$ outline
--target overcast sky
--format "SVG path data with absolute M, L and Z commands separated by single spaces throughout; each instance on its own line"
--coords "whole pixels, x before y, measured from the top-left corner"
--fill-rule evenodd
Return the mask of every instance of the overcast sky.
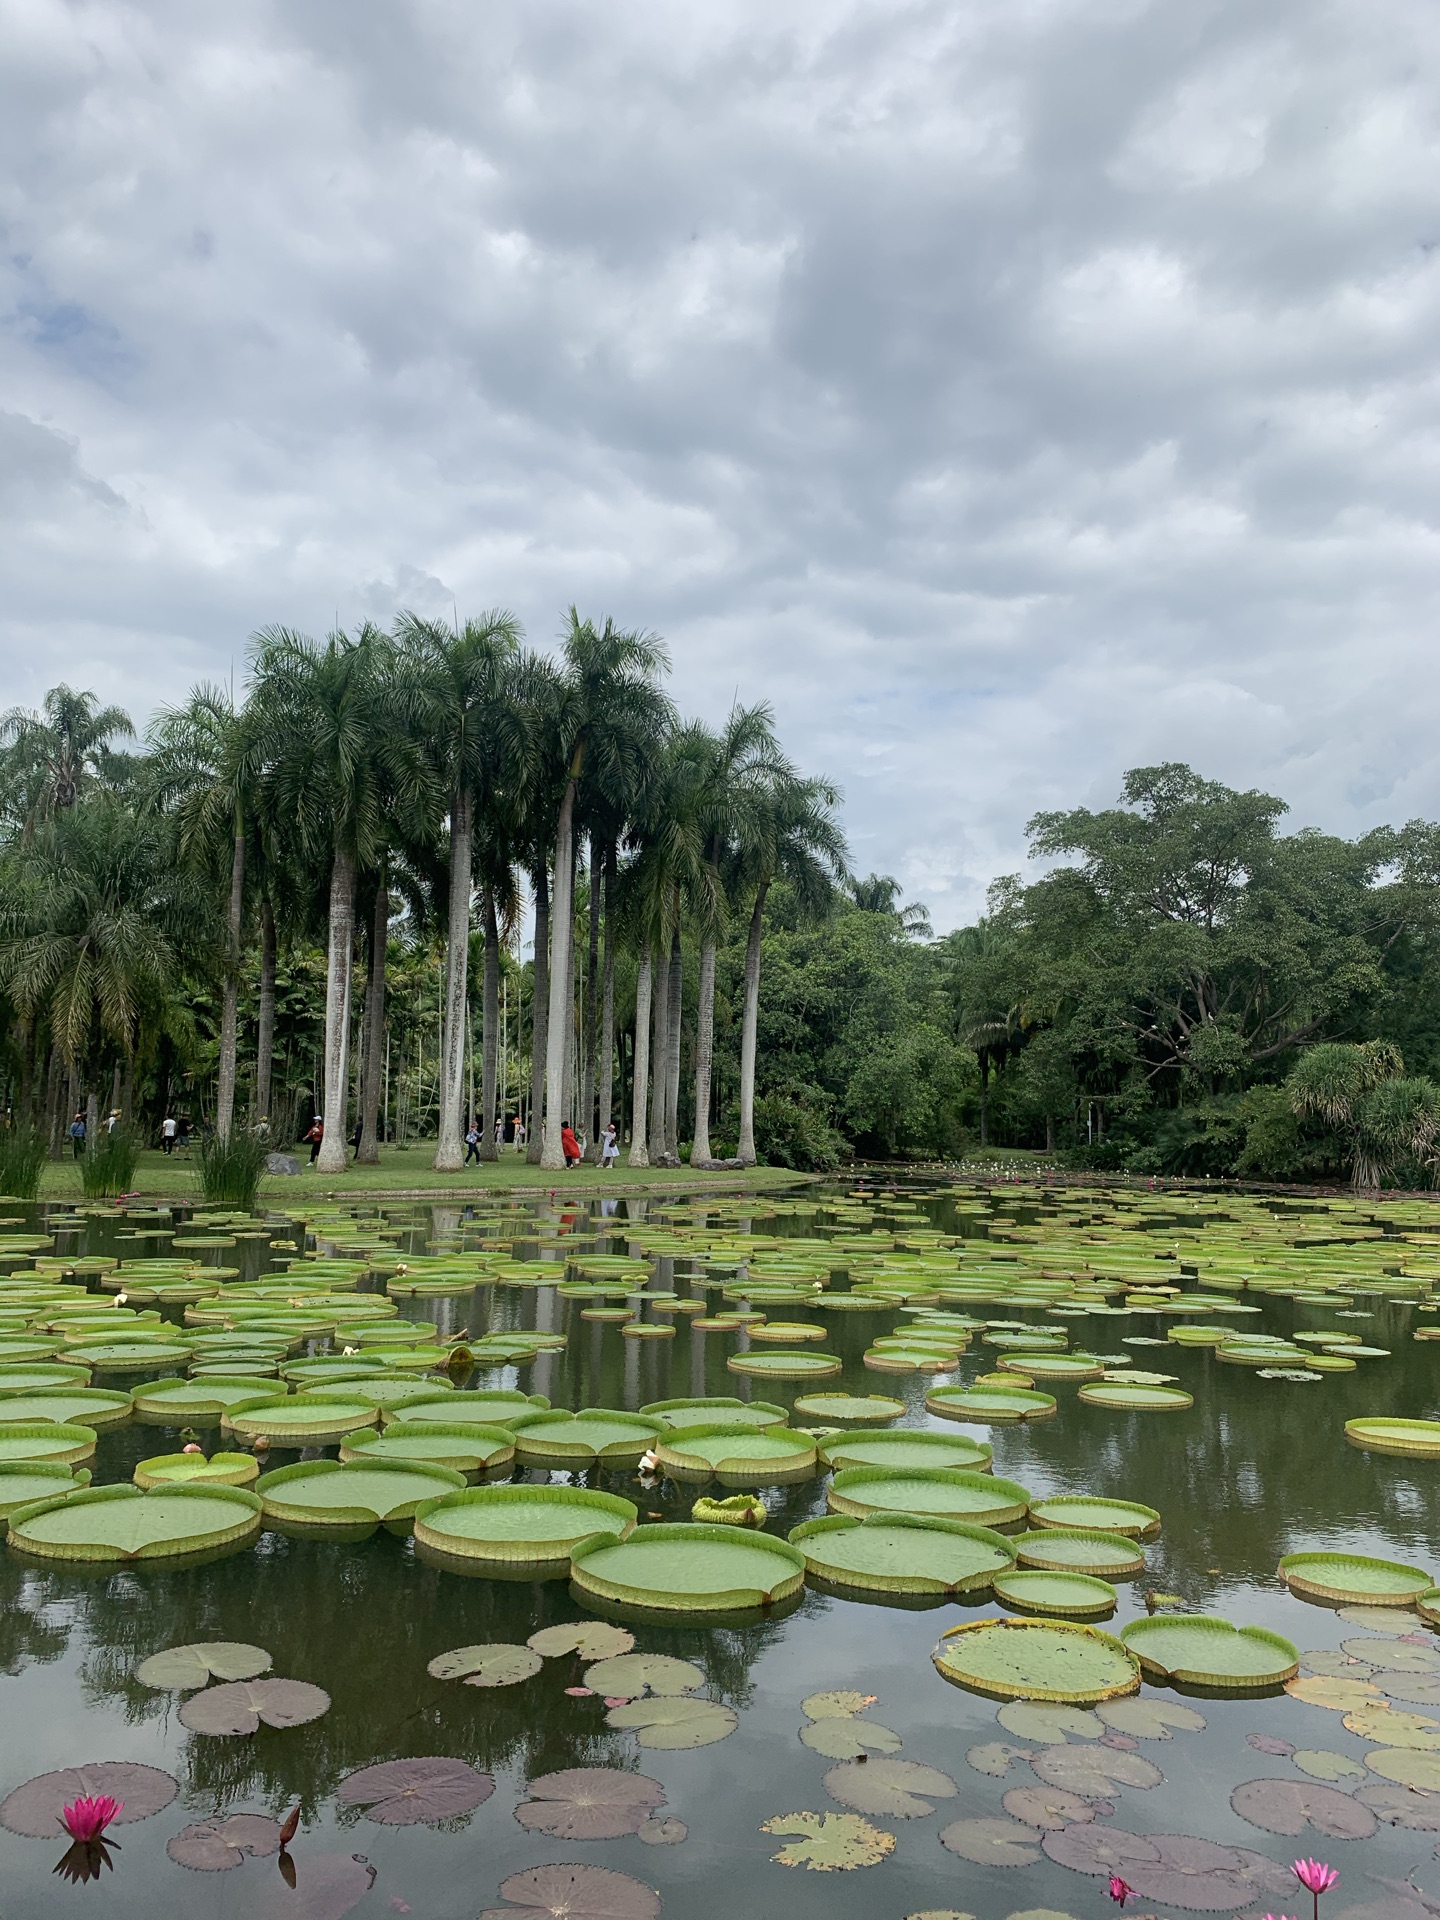
M 1440 11 L 1431 0 L 951 0 L 731 0 L 719 7 L 651 0 L 0 0 L 0 704 L 31 703 L 61 677 L 147 716 L 199 677 L 241 675 L 252 630 L 509 605 L 548 644 L 568 603 L 666 636 L 683 707 L 718 719 L 734 697 L 771 699 L 794 757 L 842 782 L 856 866 L 891 871 L 949 927 L 976 913 L 992 876 L 1024 866 L 1024 822 L 1037 808 L 1112 802 L 1125 767 L 1171 758 L 1290 799 L 1294 821 L 1345 833 L 1440 810 L 1436 507 L 1440 497 Z

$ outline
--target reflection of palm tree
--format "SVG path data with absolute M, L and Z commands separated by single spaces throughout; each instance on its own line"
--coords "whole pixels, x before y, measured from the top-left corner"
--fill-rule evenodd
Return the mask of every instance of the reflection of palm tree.
M 0 772 L 8 808 L 23 821 L 24 838 L 29 839 L 39 824 L 73 807 L 88 787 L 106 784 L 119 767 L 109 743 L 116 737 L 133 738 L 134 728 L 128 715 L 119 706 L 97 707 L 95 694 L 61 685 L 46 692 L 40 713 L 16 707 L 0 716 Z

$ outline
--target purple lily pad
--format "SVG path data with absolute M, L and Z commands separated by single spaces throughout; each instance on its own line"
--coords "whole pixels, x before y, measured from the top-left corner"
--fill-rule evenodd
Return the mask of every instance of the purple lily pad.
M 601 1840 L 638 1832 L 665 1798 L 663 1786 L 649 1777 L 604 1767 L 571 1768 L 537 1778 L 530 1783 L 531 1800 L 516 1807 L 514 1816 L 526 1830 L 545 1833 L 563 1840 Z
M 672 1817 L 650 1817 L 637 1829 L 637 1837 L 647 1845 L 673 1845 L 682 1843 L 688 1838 L 688 1827 L 682 1822 Z
M 1270 1899 L 1292 1895 L 1296 1884 L 1289 1872 L 1260 1854 L 1187 1835 L 1140 1836 L 1118 1828 L 1075 1825 L 1045 1833 L 1042 1843 L 1046 1856 L 1074 1870 L 1097 1875 L 1120 1874 L 1141 1897 L 1197 1911 L 1231 1912 L 1249 1905 L 1258 1897 Z
M 1383 1823 L 1419 1831 L 1440 1831 L 1440 1792 L 1412 1788 L 1386 1783 L 1376 1783 L 1357 1788 L 1354 1798 L 1374 1812 Z
M 1296 1750 L 1293 1744 L 1277 1736 L 1259 1732 L 1251 1732 L 1245 1736 L 1247 1744 L 1255 1751 L 1275 1757 L 1290 1757 Z
M 1015 1788 L 1003 1795 L 1002 1804 L 1011 1817 L 1038 1829 L 1051 1830 L 1078 1823 L 1087 1824 L 1096 1818 L 1097 1809 L 1094 1803 L 1066 1789 L 1041 1785 Z
M 376 1868 L 359 1856 L 334 1853 L 307 1856 L 290 1862 L 295 1884 L 288 1879 L 271 1879 L 268 1890 L 250 1909 L 251 1920 L 340 1920 L 368 1894 L 376 1878 Z
M 1245 1821 L 1270 1833 L 1295 1836 L 1310 1826 L 1329 1837 L 1339 1839 L 1369 1838 L 1376 1830 L 1376 1814 L 1352 1795 L 1316 1782 L 1261 1778 L 1237 1785 L 1230 1797 L 1231 1808 Z
M 110 1796 L 124 1803 L 110 1825 L 128 1824 L 151 1816 L 170 1804 L 178 1792 L 178 1783 L 170 1774 L 152 1766 L 131 1762 L 109 1762 L 57 1770 L 37 1776 L 14 1789 L 0 1805 L 0 1825 L 14 1833 L 35 1838 L 56 1838 L 65 1834 L 59 1817 L 65 1806 L 79 1798 Z
M 660 1910 L 660 1897 L 647 1885 L 625 1874 L 593 1866 L 563 1864 L 537 1867 L 514 1874 L 501 1883 L 499 1893 L 513 1905 L 484 1911 L 479 1920 L 656 1920 Z
M 1164 1777 L 1159 1768 L 1139 1753 L 1120 1752 L 1094 1744 L 1067 1744 L 1042 1749 L 1031 1755 L 1032 1770 L 1048 1785 L 1066 1789 L 1092 1800 L 1107 1798 L 1119 1787 L 1149 1789 L 1161 1783 Z
M 192 1695 L 180 1709 L 177 1718 L 192 1732 L 210 1736 L 254 1735 L 262 1722 L 273 1728 L 286 1728 L 314 1721 L 330 1709 L 331 1697 L 322 1689 L 304 1681 L 267 1677 L 208 1688 Z
M 495 1783 L 492 1775 L 476 1771 L 465 1762 L 451 1757 L 430 1756 L 384 1762 L 358 1771 L 342 1780 L 335 1795 L 340 1804 L 361 1807 L 368 1818 L 389 1825 L 432 1824 L 472 1812 L 493 1794 Z
M 994 1777 L 1003 1777 L 1019 1761 L 1025 1760 L 1035 1749 L 1020 1747 L 1001 1742 L 991 1742 L 971 1747 L 967 1750 L 966 1757 L 968 1764 L 976 1770 Z
M 199 1822 L 188 1826 L 166 1843 L 168 1856 L 181 1866 L 200 1871 L 225 1871 L 241 1866 L 246 1855 L 264 1857 L 278 1852 L 280 1845 L 280 1824 L 264 1815 L 240 1814 L 226 1818 Z

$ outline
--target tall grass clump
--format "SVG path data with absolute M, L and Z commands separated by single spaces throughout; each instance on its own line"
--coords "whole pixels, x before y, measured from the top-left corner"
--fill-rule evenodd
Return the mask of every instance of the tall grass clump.
M 212 1136 L 200 1144 L 197 1155 L 201 1191 L 205 1201 L 248 1211 L 253 1208 L 271 1146 L 255 1133 L 236 1130 L 227 1138 Z
M 43 1133 L 33 1126 L 18 1126 L 0 1131 L 0 1194 L 8 1198 L 32 1201 L 37 1198 L 41 1173 L 47 1154 L 46 1142 Z
M 111 1198 L 131 1190 L 141 1151 L 140 1140 L 133 1134 L 118 1126 L 109 1132 L 102 1132 L 87 1146 L 80 1163 L 83 1192 L 87 1198 Z

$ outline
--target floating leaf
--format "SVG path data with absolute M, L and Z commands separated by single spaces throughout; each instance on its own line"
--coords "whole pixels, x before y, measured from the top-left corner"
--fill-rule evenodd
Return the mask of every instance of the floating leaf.
M 170 1858 L 181 1866 L 200 1871 L 225 1871 L 241 1866 L 246 1856 L 264 1857 L 278 1852 L 280 1845 L 280 1824 L 267 1816 L 240 1814 L 191 1824 L 168 1841 L 166 1850 Z
M 843 1805 L 859 1812 L 901 1818 L 921 1817 L 934 1811 L 932 1798 L 951 1798 L 957 1790 L 955 1780 L 938 1769 L 910 1761 L 882 1758 L 871 1762 L 857 1761 L 831 1768 L 824 1777 L 825 1790 Z
M 1378 1669 L 1373 1672 L 1374 1683 L 1386 1697 L 1416 1704 L 1440 1707 L 1440 1676 L 1427 1674 L 1411 1675 Z
M 1365 1681 L 1317 1675 L 1295 1678 L 1285 1683 L 1286 1692 L 1304 1702 L 1340 1712 L 1353 1711 L 1379 1700 L 1378 1688 Z
M 995 1717 L 1000 1725 L 1018 1737 L 1047 1744 L 1068 1739 L 1097 1739 L 1104 1730 L 1104 1723 L 1095 1711 L 1069 1706 L 1016 1701 L 1000 1707 Z
M 277 1729 L 305 1724 L 321 1717 L 332 1705 L 329 1694 L 308 1682 L 273 1677 L 221 1685 L 192 1695 L 179 1710 L 179 1721 L 193 1732 L 212 1736 L 254 1734 L 262 1723 Z
M 992 1584 L 995 1597 L 1007 1607 L 1043 1615 L 1102 1616 L 1114 1611 L 1118 1598 L 1117 1589 L 1098 1577 L 1067 1571 L 1063 1572 L 1041 1569 L 1015 1569 L 997 1574 Z
M 583 1680 L 592 1691 L 609 1696 L 637 1699 L 647 1694 L 672 1696 L 691 1693 L 705 1684 L 704 1670 L 693 1664 L 667 1655 L 626 1653 L 605 1659 L 586 1669 Z
M 1359 1638 L 1343 1641 L 1340 1646 L 1343 1652 L 1375 1668 L 1416 1675 L 1440 1675 L 1440 1649 L 1430 1640 L 1419 1641 L 1397 1638 Z
M 640 1747 L 659 1750 L 687 1750 L 711 1744 L 735 1732 L 739 1716 L 725 1704 L 685 1697 L 651 1697 L 617 1706 L 606 1715 L 608 1726 L 636 1732 Z
M 102 1563 L 181 1558 L 191 1554 L 244 1545 L 260 1531 L 261 1503 L 255 1495 L 241 1488 L 205 1487 L 145 1492 L 131 1485 L 114 1484 L 27 1506 L 10 1519 L 10 1543 L 33 1556 L 75 1563 Z
M 1405 1564 L 1373 1557 L 1321 1552 L 1299 1552 L 1282 1557 L 1277 1568 L 1280 1576 L 1293 1591 L 1320 1599 L 1352 1604 L 1411 1602 L 1432 1584 L 1430 1574 Z
M 1306 1673 L 1330 1677 L 1366 1680 L 1373 1677 L 1373 1667 L 1337 1649 L 1313 1649 L 1300 1654 L 1300 1666 Z
M 1240 1690 L 1273 1686 L 1296 1675 L 1299 1655 L 1291 1643 L 1269 1629 L 1256 1626 L 1238 1627 L 1216 1615 L 1151 1616 L 1131 1622 L 1122 1629 L 1120 1638 L 1148 1672 L 1186 1683 Z
M 1050 1528 L 1010 1536 L 1010 1544 L 1020 1566 L 1086 1573 L 1111 1580 L 1128 1577 L 1145 1569 L 1146 1555 L 1134 1540 L 1120 1534 L 1094 1530 Z
M 1050 1746 L 1031 1755 L 1031 1768 L 1042 1781 L 1094 1800 L 1110 1799 L 1117 1787 L 1149 1789 L 1161 1783 L 1164 1776 L 1152 1762 L 1137 1752 L 1121 1751 L 1097 1744 Z
M 1348 1781 L 1364 1781 L 1368 1776 L 1364 1765 L 1350 1757 L 1328 1749 L 1296 1749 L 1290 1756 L 1294 1765 L 1312 1779 L 1335 1785 Z
M 973 1690 L 999 1697 L 1087 1703 L 1139 1691 L 1139 1666 L 1133 1655 L 1117 1640 L 1092 1628 L 1070 1623 L 1023 1620 L 984 1620 L 948 1630 L 931 1655 L 941 1676 Z
M 1291 1743 L 1279 1737 L 1259 1732 L 1253 1732 L 1246 1735 L 1247 1744 L 1255 1750 L 1272 1756 L 1283 1757 L 1291 1756 L 1296 1751 Z
M 822 1871 L 847 1870 L 877 1865 L 895 1849 L 895 1836 L 880 1830 L 857 1814 L 822 1814 L 799 1812 L 774 1817 L 762 1824 L 760 1831 L 779 1836 L 797 1836 L 771 1857 L 780 1865 Z
M 1095 1711 L 1107 1727 L 1142 1739 L 1165 1740 L 1173 1737 L 1172 1730 L 1194 1732 L 1203 1730 L 1207 1724 L 1203 1716 L 1193 1709 L 1172 1701 L 1150 1697 L 1142 1699 L 1137 1697 L 1101 1704 Z
M 799 1729 L 799 1739 L 811 1750 L 833 1759 L 857 1759 L 869 1751 L 897 1753 L 903 1744 L 900 1736 L 882 1724 L 852 1716 L 837 1716 L 811 1722 Z
M 666 1794 L 660 1783 L 641 1775 L 601 1766 L 566 1769 L 530 1781 L 531 1800 L 516 1807 L 514 1816 L 524 1828 L 568 1840 L 599 1840 L 639 1832 L 654 1808 L 663 1803 Z
M 555 1658 L 574 1652 L 584 1660 L 599 1661 L 630 1652 L 634 1646 L 634 1635 L 623 1627 L 599 1621 L 583 1621 L 544 1628 L 529 1636 L 526 1644 L 545 1658 Z
M 1230 1911 L 1259 1899 L 1289 1898 L 1296 1884 L 1287 1869 L 1248 1849 L 1224 1846 L 1196 1836 L 1168 1834 L 1141 1837 L 1115 1828 L 1076 1825 L 1045 1834 L 1044 1853 L 1061 1864 L 1091 1874 L 1119 1874 L 1138 1895 L 1172 1905 L 1213 1912 Z
M 968 1748 L 966 1755 L 967 1763 L 975 1770 L 994 1777 L 1004 1777 L 1018 1761 L 1023 1761 L 1029 1758 L 1030 1749 L 1017 1747 L 1001 1742 L 990 1742 Z
M 1334 1839 L 1368 1838 L 1375 1830 L 1376 1820 L 1372 1811 L 1350 1795 L 1327 1785 L 1289 1780 L 1259 1779 L 1237 1785 L 1230 1797 L 1231 1807 L 1243 1820 L 1268 1832 L 1293 1836 L 1304 1832 L 1307 1825 Z
M 684 1614 L 742 1610 L 777 1603 L 800 1591 L 804 1584 L 805 1558 L 798 1549 L 772 1536 L 726 1526 L 664 1523 L 646 1526 L 620 1545 L 594 1539 L 578 1545 L 571 1556 L 571 1586 L 579 1593 L 643 1608 Z
M 1412 1630 L 1415 1624 L 1412 1614 L 1397 1607 L 1378 1604 L 1356 1604 L 1339 1607 L 1336 1617 L 1347 1624 L 1361 1627 L 1380 1634 L 1402 1634 Z
M 414 1534 L 417 1544 L 448 1560 L 508 1568 L 550 1566 L 567 1563 L 575 1547 L 602 1534 L 624 1539 L 634 1528 L 639 1514 L 634 1504 L 615 1495 L 567 1485 L 506 1485 L 468 1488 L 441 1498 L 416 1516 Z M 413 1420 L 414 1408 L 405 1410 Z
M 1071 1528 L 1084 1531 L 1099 1531 L 1133 1537 L 1148 1536 L 1159 1531 L 1161 1517 L 1157 1510 L 1136 1502 L 1077 1495 L 1059 1495 L 1045 1498 L 1031 1504 L 1030 1517 L 1035 1526 L 1050 1529 Z
M 644 1843 L 653 1846 L 682 1844 L 688 1837 L 688 1827 L 681 1821 L 672 1817 L 652 1817 L 645 1820 L 637 1830 L 637 1837 Z
M 433 1824 L 471 1812 L 491 1796 L 495 1783 L 492 1775 L 476 1771 L 463 1761 L 449 1757 L 431 1756 L 385 1762 L 358 1771 L 341 1780 L 335 1797 L 342 1806 L 359 1806 L 368 1818 L 389 1825 Z
M 1364 1755 L 1367 1767 L 1382 1778 L 1401 1785 L 1431 1791 L 1440 1791 L 1440 1754 L 1403 1749 L 1377 1748 Z
M 803 1552 L 809 1573 L 837 1585 L 875 1591 L 921 1594 L 966 1592 L 989 1585 L 996 1574 L 1013 1569 L 1013 1553 L 1008 1539 L 988 1528 L 930 1515 L 878 1512 L 861 1519 L 837 1514 L 802 1522 L 791 1531 L 788 1539 Z
M 1346 1728 L 1364 1738 L 1387 1746 L 1402 1747 L 1418 1751 L 1440 1751 L 1440 1723 L 1428 1716 L 1394 1708 L 1383 1701 L 1345 1714 L 1343 1722 Z
M 855 1715 L 876 1702 L 876 1696 L 862 1693 L 852 1689 L 836 1689 L 813 1693 L 801 1701 L 801 1710 L 812 1720 Z
M 60 1817 L 64 1808 L 77 1799 L 110 1797 L 121 1802 L 121 1811 L 112 1817 L 111 1825 L 128 1824 L 151 1816 L 169 1805 L 178 1791 L 178 1783 L 168 1772 L 136 1762 L 105 1762 L 52 1771 L 33 1778 L 13 1790 L 0 1805 L 0 1826 L 25 1837 L 61 1838 L 65 1832 Z
M 945 1467 L 915 1467 L 903 1470 L 874 1465 L 843 1468 L 833 1476 L 826 1500 L 831 1511 L 862 1519 L 873 1513 L 904 1513 L 947 1518 L 990 1529 L 1024 1517 L 1029 1499 L 1028 1491 L 1017 1483 L 989 1473 L 971 1472 Z
M 155 1690 L 189 1691 L 206 1686 L 212 1678 L 224 1681 L 248 1680 L 266 1673 L 272 1664 L 272 1656 L 263 1649 L 244 1643 L 206 1642 L 185 1644 L 164 1650 L 149 1657 L 136 1668 L 134 1678 L 141 1685 Z
M 1357 1789 L 1354 1798 L 1371 1809 L 1383 1823 L 1419 1831 L 1440 1832 L 1440 1793 L 1397 1784 L 1370 1784 Z
M 950 1852 L 981 1865 L 1007 1867 L 1032 1865 L 1039 1857 L 1037 1846 L 1039 1837 L 1035 1829 L 1012 1820 L 996 1816 L 961 1818 L 943 1828 L 939 1835 L 940 1842 Z
M 655 1920 L 660 1911 L 660 1896 L 642 1882 L 613 1870 L 581 1865 L 538 1866 L 510 1876 L 499 1885 L 500 1896 L 513 1904 L 507 1907 L 486 1909 L 479 1920 Z
M 499 1687 L 517 1684 L 533 1676 L 543 1666 L 541 1655 L 529 1647 L 507 1643 L 487 1643 L 453 1649 L 433 1658 L 427 1665 L 427 1672 L 438 1680 L 464 1680 L 466 1684 L 478 1687 Z
M 269 1881 L 269 1890 L 256 1898 L 253 1888 L 249 1897 L 257 1902 L 248 1909 L 254 1920 L 341 1920 L 369 1893 L 376 1877 L 376 1868 L 360 1856 L 345 1854 L 306 1855 L 298 1861 L 283 1853 L 281 1857 L 282 1878 Z
M 1065 1789 L 1043 1785 L 1017 1787 L 1003 1795 L 1002 1803 L 1008 1815 L 1034 1828 L 1047 1830 L 1077 1823 L 1088 1823 L 1097 1817 L 1097 1807 L 1088 1800 Z

